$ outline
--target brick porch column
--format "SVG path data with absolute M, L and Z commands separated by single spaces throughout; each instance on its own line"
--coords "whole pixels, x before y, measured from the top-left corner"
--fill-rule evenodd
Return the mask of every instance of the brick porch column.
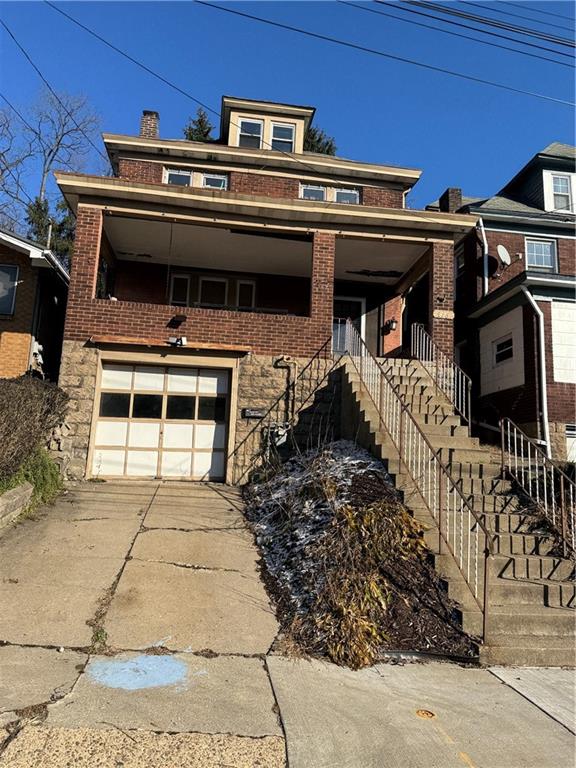
M 319 346 L 331 337 L 332 333 L 335 249 L 336 237 L 333 233 L 315 232 L 313 238 L 311 281 L 310 313 L 318 336 Z
M 454 250 L 452 242 L 432 243 L 429 252 L 430 263 L 429 276 L 429 328 L 431 336 L 440 349 L 453 358 L 454 353 Z
M 68 338 L 76 317 L 84 312 L 87 303 L 95 297 L 102 229 L 102 209 L 83 205 L 78 205 L 74 245 L 71 267 L 71 271 L 64 337 Z

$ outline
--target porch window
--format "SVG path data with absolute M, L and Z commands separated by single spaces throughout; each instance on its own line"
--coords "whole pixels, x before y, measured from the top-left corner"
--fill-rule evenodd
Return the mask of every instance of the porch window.
M 335 189 L 335 202 L 339 203 L 348 204 L 359 204 L 360 200 L 359 190 L 355 189 Z
M 228 283 L 227 279 L 216 278 L 200 278 L 199 291 L 199 303 L 203 305 L 224 306 L 227 304 Z
M 0 315 L 12 315 L 14 311 L 19 268 L 15 265 L 4 265 L 0 264 Z
M 326 201 L 326 188 L 322 186 L 318 186 L 306 184 L 301 184 L 301 198 L 306 200 L 321 201 Z
M 228 186 L 228 177 L 225 175 L 205 173 L 203 175 L 202 183 L 203 187 L 222 190 L 227 190 Z
M 294 142 L 295 126 L 290 124 L 278 124 L 272 123 L 272 149 L 285 152 L 294 152 Z
M 262 144 L 263 122 L 258 120 L 251 120 L 241 119 L 239 122 L 240 127 L 239 136 L 239 146 L 260 149 Z
M 190 279 L 189 275 L 172 275 L 171 280 L 171 285 L 170 304 L 177 306 L 188 306 L 189 300 L 189 293 Z
M 176 169 L 166 169 L 166 179 L 167 183 L 172 184 L 184 186 L 192 186 L 192 171 L 188 170 Z
M 512 333 L 493 342 L 493 360 L 494 366 L 496 366 L 507 360 L 512 359 L 514 354 L 513 347 L 513 342 Z
M 546 240 L 526 239 L 525 245 L 526 253 L 526 263 L 528 268 L 552 271 L 556 271 L 556 244 L 554 240 Z
M 552 175 L 554 210 L 559 211 L 572 211 L 572 199 L 571 180 L 570 176 L 564 175 Z
M 238 280 L 237 297 L 237 306 L 240 308 L 253 308 L 255 305 L 255 283 L 252 281 Z

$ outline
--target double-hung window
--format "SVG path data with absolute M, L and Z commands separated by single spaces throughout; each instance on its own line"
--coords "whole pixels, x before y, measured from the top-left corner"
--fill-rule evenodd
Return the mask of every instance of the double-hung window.
M 339 203 L 348 204 L 359 204 L 360 200 L 359 190 L 355 189 L 341 189 L 337 188 L 335 191 L 335 202 Z
M 535 269 L 551 271 L 556 271 L 556 244 L 554 240 L 531 239 L 527 238 L 525 242 L 526 258 L 526 265 L 528 269 Z
M 224 278 L 201 277 L 199 283 L 199 303 L 203 305 L 216 306 L 225 306 L 227 303 L 228 287 L 228 281 Z
M 14 312 L 16 293 L 16 289 L 18 281 L 18 266 L 14 265 L 4 265 L 0 264 L 0 315 L 12 315 Z
M 244 309 L 249 308 L 253 308 L 255 305 L 255 281 L 239 280 L 237 286 L 237 306 Z
M 186 274 L 172 274 L 171 279 L 170 304 L 174 306 L 188 306 L 189 302 L 190 282 L 190 276 Z
M 493 342 L 493 363 L 495 367 L 507 360 L 512 359 L 514 354 L 513 347 L 513 339 L 511 334 L 510 334 Z
M 221 174 L 204 173 L 202 177 L 202 183 L 203 187 L 222 190 L 228 190 L 228 179 L 227 175 Z
M 192 186 L 192 171 L 190 170 L 168 168 L 166 171 L 166 183 L 184 186 Z
M 291 124 L 272 123 L 272 149 L 285 152 L 294 152 L 294 142 L 295 126 Z
M 239 124 L 239 146 L 244 147 L 260 149 L 262 145 L 263 129 L 263 122 L 260 120 L 240 119 Z
M 572 199 L 571 179 L 570 176 L 552 174 L 552 181 L 554 208 L 555 211 L 565 211 L 569 212 L 573 210 Z
M 319 186 L 307 184 L 301 184 L 301 198 L 306 200 L 321 201 L 326 201 L 326 188 L 322 186 Z

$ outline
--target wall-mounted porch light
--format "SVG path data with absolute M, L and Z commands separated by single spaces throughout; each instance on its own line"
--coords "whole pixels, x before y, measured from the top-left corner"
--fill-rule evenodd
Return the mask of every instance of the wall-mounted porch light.
M 398 324 L 397 319 L 393 318 L 386 321 L 383 325 L 382 330 L 384 334 L 389 334 L 397 329 Z

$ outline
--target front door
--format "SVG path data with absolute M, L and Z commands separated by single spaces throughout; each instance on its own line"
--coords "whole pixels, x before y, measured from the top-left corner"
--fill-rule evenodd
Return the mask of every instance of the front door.
M 351 320 L 353 325 L 364 341 L 364 331 L 365 299 L 352 297 L 339 297 L 334 297 L 333 312 L 333 329 L 334 351 L 339 352 L 345 352 L 345 329 L 347 320 Z

